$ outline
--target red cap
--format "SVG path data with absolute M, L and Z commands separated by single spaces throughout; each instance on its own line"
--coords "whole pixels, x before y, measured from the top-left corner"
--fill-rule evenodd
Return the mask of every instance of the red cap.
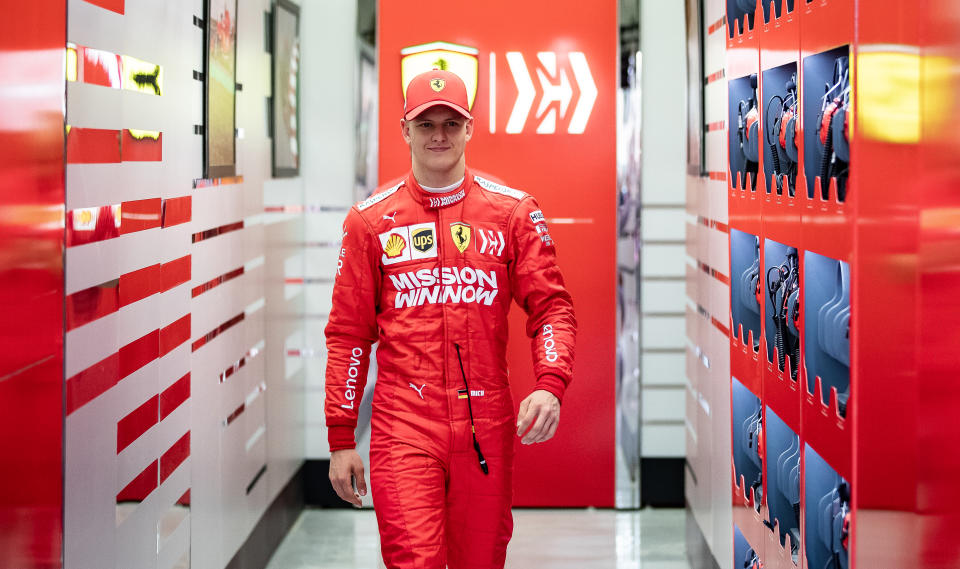
M 452 72 L 440 70 L 432 70 L 415 76 L 407 86 L 404 113 L 404 119 L 410 120 L 430 108 L 437 105 L 445 105 L 455 110 L 468 119 L 472 117 L 469 111 L 467 90 L 461 78 Z

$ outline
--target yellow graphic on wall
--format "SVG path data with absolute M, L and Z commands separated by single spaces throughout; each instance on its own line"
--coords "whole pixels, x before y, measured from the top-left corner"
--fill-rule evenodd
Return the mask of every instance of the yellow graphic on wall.
M 478 57 L 479 51 L 475 48 L 443 42 L 433 42 L 431 43 L 408 47 L 401 50 L 401 70 L 402 92 L 405 93 L 407 86 L 414 76 L 436 68 L 452 72 L 459 76 L 464 82 L 467 89 L 469 107 L 472 107 L 476 97 L 478 82 Z

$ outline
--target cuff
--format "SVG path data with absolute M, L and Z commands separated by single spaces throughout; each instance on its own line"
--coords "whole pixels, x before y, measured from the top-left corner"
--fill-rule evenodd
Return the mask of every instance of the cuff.
M 338 450 L 351 449 L 356 447 L 354 432 L 354 427 L 342 425 L 328 426 L 328 441 L 331 452 Z
M 556 396 L 561 403 L 566 389 L 566 384 L 560 376 L 552 373 L 545 373 L 539 377 L 534 388 L 536 390 L 545 390 Z

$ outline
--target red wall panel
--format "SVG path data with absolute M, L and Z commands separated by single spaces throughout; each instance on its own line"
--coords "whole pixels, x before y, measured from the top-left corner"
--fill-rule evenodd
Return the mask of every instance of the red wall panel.
M 613 506 L 615 478 L 615 241 L 616 171 L 617 3 L 613 2 L 517 2 L 494 0 L 481 6 L 431 0 L 381 3 L 379 8 L 380 102 L 379 170 L 381 183 L 405 174 L 410 165 L 409 151 L 399 134 L 399 121 L 402 114 L 401 49 L 442 40 L 478 49 L 478 88 L 474 105 L 475 131 L 466 151 L 468 167 L 492 173 L 507 185 L 533 194 L 541 204 L 558 247 L 560 263 L 575 304 L 579 329 L 574 381 L 564 402 L 557 438 L 545 444 L 518 447 L 515 468 L 515 504 L 523 506 Z M 522 330 L 523 310 L 513 307 L 508 356 L 516 405 L 530 392 L 533 382 L 529 342 Z M 506 53 L 521 53 L 534 98 L 519 134 L 505 132 L 520 92 Z M 576 53 L 583 53 L 598 94 L 582 134 L 570 134 L 581 103 L 589 99 L 589 82 L 583 79 Z M 567 104 L 548 100 L 541 114 L 540 103 L 563 88 L 563 74 L 572 92 Z M 553 70 L 537 57 L 542 51 L 557 54 Z M 555 126 L 552 133 L 537 133 L 552 112 Z M 545 89 L 541 72 L 553 89 Z M 495 74 L 495 96 L 489 95 Z
M 18 2 L 4 6 L 4 33 L 0 35 L 0 163 L 0 315 L 0 331 L 4 344 L 0 354 L 0 471 L 0 553 L 5 566 L 27 569 L 60 567 L 62 544 L 62 421 L 63 265 L 62 260 L 64 187 L 63 130 L 65 2 L 58 0 L 40 3 Z

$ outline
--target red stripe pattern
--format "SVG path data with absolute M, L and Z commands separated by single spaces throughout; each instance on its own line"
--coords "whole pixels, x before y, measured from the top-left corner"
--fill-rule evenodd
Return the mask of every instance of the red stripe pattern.
M 160 483 L 164 482 L 185 460 L 190 455 L 190 431 L 187 431 L 175 444 L 160 457 Z
M 115 385 L 119 380 L 119 353 L 114 353 L 97 363 L 69 378 L 66 384 L 66 403 L 68 415 L 102 394 Z
M 159 461 L 154 460 L 116 496 L 117 503 L 128 502 L 142 502 L 151 492 L 157 488 L 158 484 Z
M 184 197 L 168 199 L 164 201 L 162 211 L 162 228 L 170 227 L 190 222 L 192 218 L 192 199 L 190 195 Z
M 84 0 L 89 3 L 120 14 L 124 14 L 125 6 L 125 0 Z
M 86 128 L 67 126 L 67 164 L 114 163 L 140 161 L 162 161 L 162 133 L 139 131 L 106 129 Z
M 244 320 L 245 316 L 245 313 L 240 313 L 222 324 L 215 329 L 194 341 L 192 345 L 192 351 L 196 351 L 219 335 L 238 323 Z
M 223 234 L 244 228 L 244 221 L 240 221 L 234 223 L 228 224 L 192 234 L 192 241 L 195 243 L 216 237 Z
M 217 277 L 197 286 L 192 289 L 192 297 L 196 297 L 226 282 L 244 274 L 245 270 L 245 267 L 240 267 Z
M 725 77 L 725 71 L 721 69 L 721 70 L 716 72 L 709 75 L 705 78 L 705 83 L 708 84 L 715 82 Z
M 708 27 L 708 35 L 712 34 L 721 29 L 725 27 L 726 21 L 726 16 L 723 16 L 717 21 L 712 24 Z
M 119 288 L 120 278 L 76 292 L 67 296 L 65 309 L 67 330 L 72 330 L 117 311 L 119 307 Z
M 162 286 L 161 271 L 161 265 L 157 264 L 122 275 L 119 280 L 118 295 L 119 293 L 119 306 L 123 307 L 153 295 L 161 291 Z
M 187 255 L 178 259 L 162 264 L 161 273 L 163 291 L 168 291 L 175 287 L 183 284 L 187 282 L 191 279 L 192 265 L 191 255 Z
M 187 315 L 160 330 L 160 338 L 159 355 L 162 357 L 171 351 L 189 340 L 191 331 L 191 314 Z
M 128 129 L 123 129 L 121 137 L 121 161 L 126 162 L 144 161 L 147 162 L 157 162 L 162 161 L 162 133 L 144 133 L 140 131 L 132 131 Z
M 147 431 L 153 426 L 158 423 L 159 409 L 159 396 L 154 396 L 118 422 L 117 427 L 117 452 L 118 454 Z
M 108 129 L 82 128 L 67 126 L 67 162 L 72 164 L 91 163 L 121 163 L 120 131 Z
M 719 181 L 726 181 L 727 177 L 726 172 L 709 172 L 709 179 Z
M 187 373 L 175 383 L 163 391 L 159 398 L 159 408 L 160 420 L 164 419 L 168 416 L 190 397 L 191 384 L 190 373 Z

